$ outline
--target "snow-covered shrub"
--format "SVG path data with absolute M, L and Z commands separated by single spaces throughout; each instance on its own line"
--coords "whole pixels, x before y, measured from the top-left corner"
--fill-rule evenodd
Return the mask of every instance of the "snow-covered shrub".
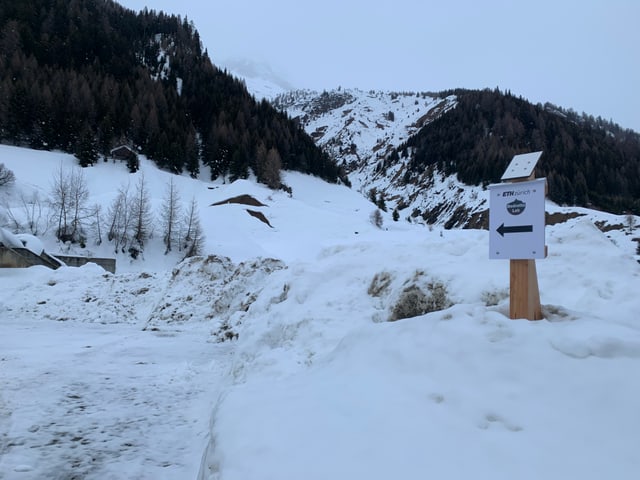
M 379 297 L 388 290 L 391 283 L 392 278 L 390 273 L 386 272 L 375 273 L 367 292 L 370 296 L 375 297 Z
M 382 228 L 383 224 L 383 218 L 381 213 L 379 209 L 375 209 L 370 215 L 370 220 L 372 224 L 378 228 Z
M 404 289 L 392 311 L 390 320 L 393 321 L 401 319 L 414 317 L 424 314 L 427 304 L 427 295 L 416 285 L 412 285 Z
M 15 182 L 15 176 L 13 172 L 9 169 L 5 167 L 4 163 L 0 163 L 0 186 L 9 185 Z
M 447 288 L 445 284 L 439 281 L 434 281 L 427 285 L 429 294 L 428 299 L 427 310 L 423 313 L 428 313 L 443 310 L 451 306 L 452 302 L 449 298 Z
M 499 304 L 504 299 L 508 298 L 509 294 L 507 289 L 496 289 L 498 290 L 484 291 L 481 296 L 481 297 L 486 306 L 494 306 Z
M 412 284 L 404 289 L 392 311 L 390 321 L 395 321 L 400 319 L 409 318 L 429 313 L 446 309 L 452 304 L 448 296 L 446 285 L 438 281 L 434 281 L 427 284 L 427 294 L 417 284 Z

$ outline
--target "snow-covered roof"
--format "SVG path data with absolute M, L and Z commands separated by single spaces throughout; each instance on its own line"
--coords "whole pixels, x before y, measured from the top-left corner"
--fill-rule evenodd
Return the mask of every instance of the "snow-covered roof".
M 44 250 L 44 246 L 41 240 L 33 235 L 27 234 L 19 234 L 15 235 L 21 243 L 20 247 L 26 248 L 32 252 L 37 255 L 41 255 Z
M 15 235 L 9 231 L 1 227 L 0 228 L 0 243 L 6 247 L 13 248 L 23 248 L 24 246 L 19 237 Z
M 114 148 L 110 150 L 110 154 L 112 155 L 116 154 L 120 154 L 124 151 L 126 152 L 135 154 L 135 151 L 130 147 L 126 145 L 121 145 L 119 146 Z
M 14 234 L 0 226 L 0 244 L 10 248 L 26 248 L 37 255 L 41 255 L 44 250 L 43 242 L 38 238 L 33 235 L 27 234 Z

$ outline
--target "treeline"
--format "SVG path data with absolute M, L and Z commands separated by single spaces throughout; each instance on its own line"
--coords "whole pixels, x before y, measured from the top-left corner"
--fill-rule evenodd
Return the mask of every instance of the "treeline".
M 183 203 L 180 192 L 172 177 L 166 185 L 162 202 L 157 212 L 153 212 L 149 187 L 144 177 L 139 175 L 135 186 L 125 183 L 119 187 L 116 195 L 106 210 L 102 204 L 89 204 L 90 192 L 83 171 L 80 167 L 65 170 L 61 167 L 52 175 L 49 194 L 44 198 L 37 192 L 27 196 L 22 193 L 17 206 L 5 205 L 5 213 L 0 220 L 0 225 L 14 232 L 26 232 L 37 236 L 52 231 L 59 242 L 79 244 L 82 248 L 90 244 L 101 245 L 105 240 L 112 245 L 115 254 L 126 253 L 135 258 L 143 254 L 146 246 L 153 235 L 161 237 L 166 253 L 177 251 L 185 258 L 201 254 L 205 237 L 201 226 L 198 204 L 194 197 L 187 205 Z M 13 173 L 0 163 L 0 186 L 14 182 Z
M 42 149 L 58 149 L 76 154 L 83 165 L 92 164 L 99 155 L 108 155 L 111 149 L 122 144 L 130 145 L 153 160 L 162 168 L 178 173 L 184 171 L 196 176 L 202 164 L 210 166 L 212 178 L 227 174 L 231 179 L 248 177 L 250 168 L 262 182 L 278 188 L 280 169 L 297 170 L 335 182 L 339 175 L 338 167 L 293 121 L 264 102 L 257 102 L 247 91 L 244 84 L 213 65 L 192 23 L 180 17 L 146 9 L 138 14 L 109 0 L 23 0 L 19 2 L 1 2 L 0 8 L 0 142 Z
M 455 93 L 459 102 L 456 107 L 423 128 L 398 149 L 401 156 L 410 156 L 408 181 L 413 173 L 434 165 L 447 174 L 456 174 L 463 183 L 479 185 L 499 182 L 506 167 L 515 154 L 537 151 L 544 151 L 537 169 L 537 175 L 548 179 L 550 199 L 560 204 L 596 207 L 617 213 L 628 212 L 640 214 L 640 135 L 630 130 L 625 130 L 614 123 L 564 110 L 551 104 L 533 104 L 521 98 L 495 90 L 472 91 L 456 90 L 445 94 Z

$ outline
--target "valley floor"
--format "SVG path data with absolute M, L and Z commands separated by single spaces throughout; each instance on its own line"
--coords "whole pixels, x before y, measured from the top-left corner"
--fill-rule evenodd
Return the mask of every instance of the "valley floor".
M 221 384 L 222 373 L 228 364 L 227 344 L 211 344 L 208 330 L 201 325 L 169 330 L 143 329 L 136 317 L 100 319 L 100 307 L 87 300 L 84 307 L 66 294 L 91 286 L 98 297 L 102 275 L 93 268 L 73 269 L 66 274 L 35 267 L 23 270 L 0 269 L 0 291 L 11 292 L 11 298 L 2 298 L 3 314 L 0 333 L 0 479 L 183 479 L 196 477 L 208 435 L 210 415 Z M 75 315 L 69 315 L 42 308 L 62 300 L 76 308 Z M 136 277 L 127 282 L 129 289 L 146 288 L 147 279 Z M 47 292 L 64 287 L 54 298 Z
M 262 258 L 237 264 L 220 257 L 193 258 L 168 271 L 108 274 L 95 265 L 51 271 L 43 267 L 0 270 L 0 480 L 71 479 L 213 480 L 314 479 L 463 478 L 522 479 L 635 479 L 640 465 L 636 450 L 640 434 L 639 398 L 640 327 L 637 318 L 638 265 L 589 222 L 581 220 L 549 230 L 550 257 L 538 263 L 545 321 L 508 320 L 507 265 L 486 259 L 486 231 L 457 231 L 411 236 L 386 231 L 388 242 L 360 240 L 324 248 L 309 258 L 287 263 Z M 427 291 L 440 280 L 447 288 L 451 307 L 395 322 L 386 321 L 408 284 Z M 237 340 L 218 342 L 225 332 L 239 335 Z

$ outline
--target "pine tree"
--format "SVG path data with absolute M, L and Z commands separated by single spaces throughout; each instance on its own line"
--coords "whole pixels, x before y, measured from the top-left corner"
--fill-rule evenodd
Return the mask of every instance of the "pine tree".
M 200 172 L 200 163 L 199 154 L 196 135 L 195 130 L 189 132 L 186 140 L 185 149 L 185 166 L 188 172 L 192 178 L 197 178 Z
M 263 182 L 264 176 L 264 172 L 267 156 L 267 149 L 263 141 L 260 141 L 257 146 L 254 156 L 254 162 L 253 169 L 257 179 L 259 182 Z
M 242 145 L 236 148 L 231 156 L 231 162 L 229 168 L 229 172 L 231 177 L 231 181 L 234 181 L 238 179 L 246 179 L 249 173 L 248 170 L 249 159 L 246 150 Z
M 99 156 L 98 151 L 98 144 L 93 134 L 89 128 L 85 128 L 78 141 L 76 148 L 76 156 L 79 160 L 80 166 L 85 167 L 95 164 L 97 161 Z
M 137 155 L 133 154 L 128 156 L 126 163 L 129 173 L 136 173 L 139 169 L 140 164 L 139 163 L 139 159 Z
M 263 177 L 263 181 L 270 189 L 278 189 L 281 185 L 281 177 L 280 173 L 281 167 L 281 156 L 275 148 L 270 148 L 266 157 L 264 165 Z

